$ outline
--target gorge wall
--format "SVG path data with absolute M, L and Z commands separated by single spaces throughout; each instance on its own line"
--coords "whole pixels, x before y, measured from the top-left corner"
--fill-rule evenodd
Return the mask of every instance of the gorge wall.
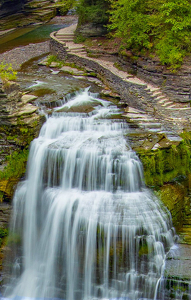
M 3 259 L 6 249 L 6 237 L 8 233 L 9 222 L 12 209 L 11 201 L 16 185 L 20 179 L 25 174 L 28 155 L 28 147 L 31 141 L 37 136 L 43 121 L 42 117 L 37 114 L 37 108 L 33 102 L 36 97 L 29 95 L 23 95 L 18 83 L 6 81 L 5 83 L 0 82 L 0 112 L 1 110 L 0 119 L 0 286 L 2 279 Z
M 37 106 L 35 106 L 33 102 L 36 97 L 29 95 L 23 95 L 19 85 L 14 82 L 6 81 L 4 84 L 0 83 L 0 108 L 1 112 L 0 119 L 0 151 L 1 155 L 0 162 L 0 201 L 9 201 L 12 197 L 14 191 L 14 187 L 22 175 L 24 175 L 28 153 L 27 149 L 31 141 L 38 135 L 42 122 L 42 117 L 37 114 Z
M 162 66 L 159 61 L 156 57 L 151 59 L 151 58 L 141 56 L 135 57 L 132 53 L 127 51 L 123 51 L 123 55 L 119 55 L 118 60 L 119 65 L 122 69 L 130 72 L 143 79 L 148 82 L 155 84 L 160 87 L 167 96 L 171 99 L 176 102 L 186 103 L 190 103 L 191 99 L 191 57 L 185 58 L 183 65 L 176 71 L 169 70 L 166 66 Z
M 40 22 L 44 22 L 48 21 L 56 15 L 56 9 L 53 1 L 49 0 L 36 1 L 34 0 L 0 0 L 0 34 L 1 34 L 1 30 L 3 31 L 18 27 L 22 27 L 27 25 L 39 23 Z M 3 35 L 5 33 L 3 32 L 2 32 Z
M 27 1 L 28 0 L 0 0 L 0 17 L 2 17 L 13 14 L 14 13 L 21 11 L 23 9 L 24 5 Z

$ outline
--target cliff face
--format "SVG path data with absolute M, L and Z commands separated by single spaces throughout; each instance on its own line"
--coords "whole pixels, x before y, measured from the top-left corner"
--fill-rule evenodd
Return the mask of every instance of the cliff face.
M 0 17 L 2 17 L 16 13 L 22 10 L 24 6 L 24 4 L 28 1 L 26 0 L 0 0 Z
M 39 1 L 33 0 L 0 0 L 0 31 L 18 27 L 20 27 L 41 22 L 45 22 L 49 20 L 55 16 L 56 14 L 56 9 L 54 5 L 54 1 L 48 0 L 43 0 Z
M 36 97 L 29 95 L 23 95 L 19 85 L 16 83 L 7 81 L 2 85 L 0 82 L 0 112 L 1 110 L 0 119 L 0 130 L 1 134 L 0 139 L 0 150 L 1 154 L 0 163 L 0 202 L 9 201 L 12 197 L 14 190 L 14 186 L 23 175 L 25 170 L 28 152 L 28 147 L 31 141 L 38 135 L 43 119 L 37 112 L 37 107 L 33 103 Z

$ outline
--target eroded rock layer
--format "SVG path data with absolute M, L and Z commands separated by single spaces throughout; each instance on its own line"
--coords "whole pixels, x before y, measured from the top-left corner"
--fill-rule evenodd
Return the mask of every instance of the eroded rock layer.
M 54 17 L 56 13 L 56 9 L 53 2 L 49 0 L 45 1 L 44 0 L 40 1 L 32 0 L 33 1 L 21 0 L 0 0 L 0 30 L 5 31 L 13 28 L 20 27 L 41 22 L 45 22 L 49 20 L 53 17 Z

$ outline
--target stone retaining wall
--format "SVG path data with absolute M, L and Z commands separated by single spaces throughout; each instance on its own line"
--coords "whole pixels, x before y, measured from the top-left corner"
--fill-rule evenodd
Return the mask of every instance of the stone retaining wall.
M 95 59 L 93 60 L 73 54 L 68 53 L 63 45 L 54 38 L 54 34 L 52 34 L 50 41 L 50 50 L 52 54 L 57 55 L 60 60 L 67 60 L 67 62 L 75 63 L 76 65 L 84 67 L 91 70 L 96 73 L 98 78 L 99 78 L 115 92 L 120 94 L 121 101 L 132 107 L 143 110 L 152 114 L 154 114 L 154 107 L 152 104 L 153 99 L 146 89 L 146 85 L 141 85 L 125 81 L 121 78 L 114 74 L 109 70 L 98 63 Z
M 179 71 L 173 72 L 168 69 L 160 64 L 159 60 L 155 59 L 151 59 L 143 57 L 140 57 L 134 61 L 132 57 L 123 57 L 125 56 L 119 58 L 119 63 L 123 70 L 133 72 L 137 77 L 141 78 L 150 83 L 155 84 L 160 87 L 165 94 L 172 100 L 178 102 L 191 102 L 191 58 L 187 58 L 182 66 Z

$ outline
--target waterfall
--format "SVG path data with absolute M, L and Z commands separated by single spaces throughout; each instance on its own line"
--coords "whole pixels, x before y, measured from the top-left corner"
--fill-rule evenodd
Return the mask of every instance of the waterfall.
M 161 204 L 151 191 L 146 188 L 144 184 L 142 166 L 136 154 L 128 144 L 126 135 L 129 131 L 127 123 L 119 117 L 120 111 L 115 105 L 108 101 L 99 99 L 98 95 L 90 93 L 87 89 L 70 98 L 66 98 L 59 106 L 55 108 L 43 126 L 38 138 L 32 141 L 28 163 L 26 180 L 20 183 L 15 193 L 12 226 L 9 239 L 9 245 L 12 250 L 10 257 L 11 274 L 5 289 L 4 297 L 19 299 L 29 297 L 34 299 L 55 298 L 71 300 L 106 298 L 104 299 L 122 298 L 134 300 L 141 299 L 154 299 L 156 295 L 156 288 L 160 279 L 164 265 L 165 254 L 173 244 L 173 231 L 169 212 Z

